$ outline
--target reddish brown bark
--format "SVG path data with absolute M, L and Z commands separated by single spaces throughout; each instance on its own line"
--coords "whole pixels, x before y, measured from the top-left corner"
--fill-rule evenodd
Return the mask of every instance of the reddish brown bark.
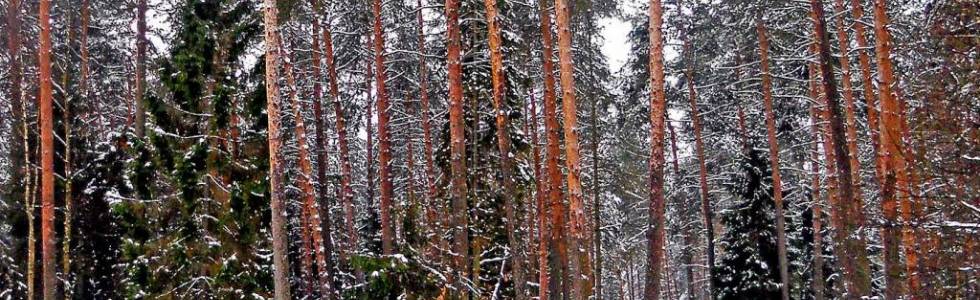
M 777 252 L 781 282 L 781 295 L 783 300 L 789 300 L 789 286 L 788 263 L 786 249 L 785 222 L 783 208 L 782 190 L 779 157 L 779 149 L 777 137 L 777 131 L 773 109 L 772 82 L 768 59 L 769 44 L 764 22 L 760 16 L 756 19 L 760 50 L 760 62 L 762 85 L 762 92 L 764 101 L 768 140 L 770 155 L 775 211 L 777 242 Z
M 835 18 L 837 30 L 837 36 L 839 43 L 841 76 L 842 78 L 842 93 L 844 101 L 844 109 L 846 121 L 845 125 L 846 129 L 847 146 L 848 150 L 852 155 L 849 156 L 849 161 L 854 189 L 859 192 L 862 186 L 860 172 L 859 153 L 857 143 L 857 129 L 855 110 L 855 104 L 851 79 L 852 79 L 849 55 L 849 47 L 850 41 L 845 26 L 845 10 L 843 0 L 835 0 Z
M 466 151 L 462 85 L 461 38 L 459 19 L 460 0 L 447 0 L 445 5 L 447 28 L 447 56 L 449 100 L 450 146 L 450 155 L 452 190 L 452 220 L 454 267 L 458 277 L 452 279 L 461 281 L 469 276 L 470 270 L 468 254 L 469 248 L 468 228 L 467 177 L 465 162 Z
M 853 233 L 861 230 L 864 224 L 863 206 L 859 191 L 853 185 L 850 162 L 848 157 L 857 153 L 850 153 L 847 148 L 843 122 L 839 108 L 839 96 L 832 68 L 829 38 L 826 29 L 823 5 L 821 0 L 811 0 L 811 17 L 814 23 L 814 31 L 823 89 L 827 104 L 826 109 L 827 121 L 830 127 L 830 136 L 833 142 L 834 161 L 838 184 L 838 204 L 844 216 L 842 227 L 839 231 Z M 839 256 L 844 270 L 844 279 L 848 294 L 854 297 L 866 296 L 871 294 L 870 271 L 866 248 L 866 242 L 862 234 L 846 234 L 842 239 L 844 254 Z
M 289 274 L 289 264 L 287 258 L 287 250 L 286 213 L 283 199 L 281 199 L 281 179 L 282 171 L 279 160 L 281 144 L 279 91 L 278 78 L 278 63 L 279 51 L 277 47 L 279 42 L 276 0 L 264 0 L 264 13 L 266 56 L 265 56 L 268 127 L 269 161 L 270 175 L 269 173 L 272 236 L 274 273 L 274 289 L 275 299 L 280 300 L 290 299 Z
M 818 114 L 815 104 L 809 108 L 811 123 L 810 129 L 813 136 L 812 154 L 812 165 L 811 170 L 812 174 L 811 189 L 812 226 L 813 238 L 813 276 L 811 289 L 815 300 L 824 300 L 824 294 L 823 253 L 823 243 L 822 229 L 823 225 L 822 214 L 822 205 L 820 193 L 820 167 L 819 148 L 820 132 L 818 122 Z M 816 79 L 817 77 L 817 67 L 812 63 L 808 63 L 809 78 L 808 83 L 810 98 L 815 101 L 820 98 Z
M 298 96 L 298 92 L 295 82 L 290 54 L 285 54 L 286 58 L 284 67 L 294 118 L 294 134 L 297 140 L 298 156 L 298 163 L 300 167 L 300 176 L 297 176 L 298 184 L 302 193 L 303 212 L 305 221 L 304 230 L 310 253 L 306 253 L 306 257 L 315 257 L 315 270 L 313 264 L 307 263 L 308 272 L 312 275 L 311 281 L 312 285 L 316 285 L 324 298 L 333 298 L 334 294 L 332 290 L 332 259 L 327 251 L 331 248 L 332 241 L 328 232 L 324 233 L 320 216 L 320 208 L 316 200 L 316 193 L 313 183 L 313 174 L 311 157 L 307 141 L 306 126 Z
M 137 23 L 136 52 L 135 77 L 134 81 L 135 87 L 134 103 L 135 109 L 135 126 L 134 130 L 137 138 L 143 138 L 145 129 L 145 106 L 143 103 L 143 98 L 145 87 L 145 65 L 147 40 L 146 35 L 147 27 L 146 22 L 147 0 L 138 0 L 137 5 Z
M 869 45 L 865 33 L 865 24 L 863 20 L 864 14 L 861 0 L 851 0 L 851 10 L 853 18 L 853 28 L 857 45 L 856 51 L 858 55 L 861 73 L 863 97 L 865 102 L 869 132 L 875 164 L 875 173 L 878 184 L 883 183 L 883 173 L 880 157 L 880 141 L 878 125 L 879 121 L 879 115 L 876 98 L 874 91 L 875 84 L 872 77 L 871 63 L 871 59 L 868 53 Z
M 500 26 L 497 20 L 497 13 L 496 0 L 484 0 L 488 30 L 489 47 L 491 60 L 492 96 L 495 113 L 496 136 L 497 140 L 500 165 L 500 175 L 504 188 L 503 198 L 504 198 L 507 234 L 511 261 L 510 276 L 514 284 L 516 299 L 524 299 L 526 286 L 521 246 L 517 238 L 515 224 L 518 220 L 515 211 L 519 210 L 519 202 L 514 200 L 517 193 L 513 177 L 513 161 L 511 155 L 511 148 L 509 108 L 506 102 L 506 79 L 504 71 L 504 63 L 501 48 Z
M 881 233 L 884 252 L 885 278 L 885 299 L 895 299 L 918 289 L 918 279 L 914 275 L 908 278 L 909 287 L 903 286 L 903 267 L 899 251 L 901 240 L 905 239 L 913 244 L 906 244 L 906 262 L 910 275 L 914 274 L 917 262 L 917 256 L 914 250 L 914 239 L 909 231 L 904 234 L 909 236 L 904 238 L 898 218 L 898 205 L 902 203 L 903 209 L 902 213 L 907 222 L 911 214 L 906 202 L 910 201 L 908 194 L 908 173 L 903 136 L 903 130 L 906 126 L 902 109 L 903 105 L 898 97 L 894 85 L 896 81 L 891 61 L 891 38 L 887 26 L 889 22 L 885 1 L 874 0 L 874 11 L 875 49 L 878 66 L 879 92 L 881 113 L 880 118 L 880 132 L 881 158 L 883 169 L 881 188 L 881 196 L 882 214 L 886 221 Z
M 429 223 L 429 233 L 437 242 L 431 243 L 430 256 L 442 258 L 439 249 L 448 249 L 448 242 L 441 236 L 445 229 L 442 205 L 438 200 L 434 162 L 434 152 L 432 142 L 430 107 L 428 91 L 429 77 L 426 62 L 426 45 L 424 31 L 424 20 L 422 12 L 422 1 L 418 0 L 418 11 L 417 15 L 418 25 L 420 61 L 419 82 L 420 87 L 419 94 L 421 109 L 419 113 L 421 117 L 423 134 L 423 146 L 425 163 L 426 197 L 428 204 L 426 208 L 426 217 Z
M 341 252 L 341 256 L 346 262 L 352 252 L 356 252 L 358 237 L 355 227 L 353 196 L 353 192 L 351 187 L 352 169 L 350 160 L 349 147 L 349 141 L 347 137 L 346 121 L 345 116 L 339 100 L 339 95 L 337 81 L 337 73 L 334 58 L 331 32 L 328 27 L 324 27 L 323 32 L 325 64 L 326 62 L 329 84 L 329 89 L 332 105 L 335 115 L 335 122 L 338 140 L 339 164 L 340 164 L 341 176 L 340 198 L 343 206 L 344 214 L 344 222 L 348 237 L 348 244 L 345 249 Z
M 651 147 L 649 167 L 650 171 L 649 191 L 650 195 L 649 220 L 649 226 L 647 232 L 648 246 L 645 291 L 645 299 L 659 299 L 663 264 L 665 260 L 664 251 L 665 227 L 665 204 L 663 186 L 664 182 L 664 142 L 666 105 L 663 48 L 664 44 L 662 31 L 663 19 L 663 8 L 660 0 L 651 0 L 649 11 L 650 20 L 649 24 L 650 44 L 649 66 L 650 76 L 650 118 L 651 126 L 650 139 Z
M 555 7 L 558 36 L 559 63 L 562 92 L 563 128 L 565 145 L 566 181 L 568 188 L 569 233 L 568 239 L 572 249 L 569 253 L 569 271 L 567 275 L 571 282 L 570 299 L 586 299 L 592 296 L 591 261 L 586 246 L 590 235 L 587 228 L 588 219 L 585 211 L 581 181 L 580 150 L 579 139 L 577 130 L 576 99 L 574 79 L 574 67 L 572 51 L 572 42 L 570 8 L 567 0 L 555 0 Z
M 545 155 L 547 179 L 546 189 L 548 194 L 548 205 L 550 212 L 550 225 L 548 241 L 549 252 L 547 256 L 548 263 L 547 267 L 540 270 L 542 276 L 548 278 L 542 282 L 539 294 L 539 299 L 560 299 L 568 288 L 563 279 L 567 273 L 568 263 L 567 246 L 564 238 L 565 216 L 566 212 L 562 199 L 561 169 L 559 167 L 560 132 L 561 128 L 557 119 L 556 89 L 555 84 L 553 60 L 553 41 L 551 29 L 552 25 L 548 2 L 547 0 L 539 0 L 542 40 L 542 61 L 544 89 L 543 95 L 546 138 L 547 144 Z
M 381 219 L 381 231 L 383 254 L 389 255 L 394 253 L 394 228 L 391 219 L 391 210 L 393 194 L 393 187 L 391 175 L 391 151 L 389 127 L 389 111 L 390 105 L 386 89 L 387 78 L 384 54 L 385 41 L 382 25 L 382 5 L 381 0 L 373 0 L 374 22 L 374 49 L 376 85 L 377 95 L 379 154 L 379 173 L 381 189 L 379 210 Z
M 55 190 L 54 161 L 53 117 L 53 105 L 51 63 L 51 41 L 50 0 L 40 0 L 38 17 L 40 29 L 39 62 L 39 76 L 40 94 L 38 98 L 39 120 L 41 140 L 41 224 L 42 246 L 42 277 L 43 289 L 42 294 L 44 299 L 55 299 L 57 289 L 56 272 L 57 272 L 55 259 L 56 255 L 54 225 L 54 194 Z
M 547 299 L 549 281 L 547 269 L 548 267 L 548 257 L 549 249 L 547 241 L 550 235 L 548 220 L 548 209 L 546 203 L 546 198 L 547 186 L 541 166 L 540 147 L 538 135 L 538 121 L 536 100 L 533 91 L 530 92 L 530 131 L 532 142 L 532 154 L 534 166 L 535 186 L 535 201 L 537 209 L 537 226 L 538 228 L 537 253 L 539 276 L 538 275 L 539 290 L 539 299 Z

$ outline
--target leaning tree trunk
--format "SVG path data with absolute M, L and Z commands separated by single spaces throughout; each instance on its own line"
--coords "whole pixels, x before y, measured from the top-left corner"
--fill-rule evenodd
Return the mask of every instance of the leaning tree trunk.
M 866 248 L 866 242 L 862 234 L 849 234 L 862 230 L 864 219 L 862 200 L 859 191 L 854 188 L 849 157 L 857 154 L 848 152 L 843 122 L 839 108 L 839 96 L 831 62 L 830 43 L 826 28 L 823 5 L 822 0 L 811 0 L 811 16 L 814 23 L 814 31 L 823 89 L 826 100 L 826 114 L 829 125 L 833 148 L 826 151 L 835 153 L 833 163 L 836 169 L 838 200 L 839 212 L 844 215 L 838 237 L 844 239 L 839 241 L 843 248 L 843 255 L 838 256 L 842 262 L 845 286 L 849 295 L 855 297 L 867 296 L 871 294 L 870 271 Z
M 568 265 L 567 245 L 564 238 L 565 216 L 565 207 L 562 201 L 561 169 L 559 169 L 560 127 L 557 118 L 556 92 L 553 61 L 553 42 L 551 29 L 552 23 L 547 0 L 539 0 L 542 40 L 542 61 L 544 88 L 544 111 L 547 145 L 545 154 L 547 178 L 548 205 L 551 219 L 549 232 L 548 243 L 549 252 L 547 256 L 548 263 L 546 267 L 541 268 L 540 280 L 539 299 L 561 299 L 568 288 L 563 279 L 567 273 Z
M 387 80 L 384 53 L 385 42 L 382 24 L 382 0 L 373 0 L 374 22 L 374 38 L 375 76 L 377 95 L 378 123 L 379 155 L 379 173 L 381 189 L 379 209 L 381 220 L 381 231 L 383 254 L 388 255 L 394 254 L 394 228 L 391 219 L 391 210 L 393 195 L 393 187 L 391 169 L 391 148 L 389 126 L 390 105 L 385 85 Z
M 465 163 L 466 149 L 463 104 L 461 48 L 461 36 L 459 20 L 459 14 L 460 4 L 459 0 L 447 0 L 445 8 L 447 27 L 447 56 L 449 99 L 450 147 L 450 155 L 452 190 L 452 220 L 454 269 L 458 274 L 449 280 L 460 284 L 456 287 L 461 290 L 465 288 L 463 282 L 469 276 L 470 270 L 468 255 L 469 248 L 468 229 L 467 176 Z M 461 298 L 464 293 L 459 291 Z
M 510 270 L 515 290 L 515 299 L 525 299 L 526 282 L 524 276 L 523 260 L 520 242 L 517 238 L 515 222 L 518 222 L 515 211 L 519 209 L 518 203 L 515 199 L 517 192 L 513 178 L 513 161 L 511 155 L 511 148 L 509 108 L 506 102 L 506 79 L 504 69 L 504 60 L 501 47 L 500 27 L 497 18 L 496 0 L 484 0 L 485 5 L 488 30 L 488 36 L 491 61 L 492 97 L 495 110 L 496 137 L 497 139 L 500 164 L 500 174 L 504 189 L 504 199 L 507 235 L 512 265 Z
M 851 10 L 853 19 L 853 28 L 855 35 L 857 48 L 855 50 L 858 54 L 861 73 L 863 97 L 867 111 L 868 130 L 872 146 L 872 151 L 875 164 L 875 174 L 879 185 L 883 180 L 883 168 L 880 157 L 881 149 L 878 125 L 879 121 L 879 112 L 874 91 L 875 83 L 873 80 L 871 66 L 871 59 L 867 49 L 870 49 L 865 31 L 864 13 L 861 0 L 851 0 Z
M 789 284 L 788 263 L 786 249 L 785 225 L 779 158 L 779 149 L 777 137 L 777 131 L 773 107 L 772 83 L 768 59 L 769 44 L 764 22 L 760 15 L 757 19 L 757 31 L 760 49 L 760 62 L 762 82 L 762 90 L 765 108 L 765 115 L 767 128 L 773 186 L 773 196 L 775 208 L 775 215 L 777 239 L 777 250 L 781 283 L 781 295 L 783 300 L 789 300 Z
M 280 182 L 282 171 L 279 160 L 281 144 L 279 91 L 278 80 L 278 60 L 279 52 L 277 47 L 279 43 L 277 14 L 278 15 L 276 0 L 264 0 L 265 48 L 266 88 L 268 123 L 269 165 L 271 170 L 269 174 L 272 236 L 274 273 L 274 287 L 275 299 L 280 300 L 290 299 L 288 251 L 287 242 L 288 234 L 285 227 L 286 223 L 286 213 L 283 200 L 280 194 L 282 187 Z
M 881 111 L 880 120 L 880 141 L 883 170 L 881 186 L 881 203 L 885 224 L 881 234 L 884 251 L 885 279 L 885 299 L 897 299 L 903 295 L 914 290 L 915 286 L 903 287 L 903 270 L 899 250 L 902 231 L 898 219 L 898 204 L 909 201 L 908 192 L 907 163 L 904 156 L 905 152 L 902 129 L 906 126 L 903 118 L 902 105 L 893 86 L 896 82 L 891 60 L 891 38 L 887 27 L 889 20 L 887 14 L 885 1 L 874 0 L 874 11 L 875 49 L 878 66 L 879 83 L 878 87 Z M 906 251 L 907 266 L 910 274 L 914 274 L 917 259 L 915 251 Z M 907 283 L 917 285 L 917 278 L 910 276 Z M 913 245 L 905 245 L 906 249 L 913 249 Z
M 39 7 L 40 38 L 39 55 L 39 83 L 40 87 L 39 106 L 39 112 L 41 143 L 41 206 L 42 266 L 43 299 L 55 299 L 57 288 L 56 274 L 57 272 L 55 259 L 56 255 L 54 224 L 55 179 L 54 168 L 53 105 L 51 63 L 51 43 L 50 0 L 41 0 Z
M 348 235 L 348 241 L 344 250 L 340 251 L 340 256 L 344 264 L 349 263 L 350 256 L 356 251 L 358 237 L 355 225 L 354 214 L 353 191 L 351 186 L 352 170 L 350 158 L 345 115 L 339 99 L 339 91 L 337 81 L 337 74 L 333 48 L 332 36 L 330 28 L 325 26 L 322 32 L 324 47 L 324 58 L 327 69 L 331 102 L 335 115 L 339 160 L 341 174 L 339 195 L 343 208 L 345 229 Z M 321 160 L 322 165 L 326 160 Z
M 852 79 L 849 55 L 849 50 L 850 41 L 846 30 L 845 15 L 845 10 L 843 0 L 835 0 L 835 22 L 837 29 L 837 37 L 839 42 L 841 79 L 842 87 L 842 93 L 844 101 L 844 109 L 846 121 L 845 125 L 846 129 L 847 148 L 850 153 L 849 161 L 853 183 L 855 190 L 860 191 L 862 186 L 860 172 L 859 153 L 857 143 L 857 129 L 855 110 L 855 104 L 851 79 Z
M 329 234 L 330 223 L 328 219 L 326 227 L 328 232 L 324 233 L 320 215 L 320 207 L 316 200 L 316 192 L 312 181 L 313 173 L 311 157 L 307 143 L 307 136 L 305 123 L 294 77 L 291 57 L 287 54 L 287 59 L 284 67 L 287 83 L 290 89 L 289 94 L 292 105 L 292 110 L 294 117 L 294 134 L 297 141 L 298 157 L 301 174 L 297 177 L 303 200 L 302 202 L 306 221 L 306 231 L 309 235 L 308 240 L 312 242 L 313 255 L 316 261 L 316 271 L 310 267 L 309 271 L 313 274 L 311 280 L 315 280 L 321 293 L 321 297 L 332 299 L 334 295 L 332 288 L 333 277 L 332 272 L 332 240 Z M 326 161 L 321 161 L 322 165 Z
M 659 299 L 663 264 L 665 260 L 664 251 L 665 227 L 664 172 L 665 161 L 664 152 L 665 118 L 666 106 L 663 48 L 664 44 L 662 32 L 663 18 L 663 8 L 660 0 L 651 0 L 649 11 L 650 20 L 649 24 L 650 44 L 649 66 L 650 74 L 650 117 L 651 127 L 650 138 L 651 148 L 649 165 L 650 171 L 649 191 L 650 197 L 647 237 L 648 241 L 645 299 Z
M 570 277 L 571 285 L 570 299 L 586 299 L 592 296 L 591 261 L 586 247 L 581 247 L 588 242 L 588 233 L 586 229 L 588 220 L 585 211 L 580 175 L 581 171 L 579 138 L 577 130 L 576 97 L 574 79 L 574 66 L 573 62 L 570 8 L 567 0 L 555 0 L 555 6 L 558 35 L 559 61 L 562 96 L 562 106 L 564 122 L 565 159 L 567 171 L 566 181 L 568 186 L 569 228 L 568 240 L 572 247 L 569 257 L 569 272 L 566 276 Z

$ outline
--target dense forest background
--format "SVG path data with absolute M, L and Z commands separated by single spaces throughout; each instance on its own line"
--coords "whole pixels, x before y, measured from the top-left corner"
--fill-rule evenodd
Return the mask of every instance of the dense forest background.
M 980 4 L 974 0 L 765 1 L 751 0 L 434 0 L 345 1 L 323 0 L 0 0 L 3 52 L 0 65 L 0 299 L 645 299 L 976 299 L 980 294 Z M 624 45 L 609 40 L 609 26 L 628 32 Z

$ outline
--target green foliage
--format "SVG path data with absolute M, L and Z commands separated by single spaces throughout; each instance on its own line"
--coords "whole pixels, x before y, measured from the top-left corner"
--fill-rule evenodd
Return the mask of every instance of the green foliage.
M 429 268 L 423 267 L 420 262 L 412 258 L 401 256 L 376 257 L 372 256 L 355 256 L 351 258 L 351 263 L 354 267 L 364 271 L 366 275 L 366 282 L 362 285 L 347 291 L 343 294 L 343 299 L 360 299 L 364 300 L 383 299 L 397 299 L 404 294 L 408 299 L 434 299 L 439 293 L 443 283 L 440 276 L 431 272 Z

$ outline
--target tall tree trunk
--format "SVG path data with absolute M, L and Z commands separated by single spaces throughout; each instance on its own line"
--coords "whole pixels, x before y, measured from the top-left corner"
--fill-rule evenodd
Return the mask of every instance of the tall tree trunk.
M 857 143 L 857 130 L 854 95 L 853 94 L 852 79 L 849 55 L 849 49 L 850 41 L 846 30 L 845 11 L 843 0 L 835 0 L 835 17 L 839 50 L 841 54 L 839 60 L 841 71 L 842 94 L 844 101 L 844 109 L 846 121 L 845 125 L 846 129 L 847 149 L 852 155 L 849 156 L 849 162 L 851 170 L 851 175 L 856 193 L 860 193 L 862 184 L 860 172 L 859 153 Z
M 291 101 L 295 124 L 294 129 L 294 134 L 297 140 L 298 158 L 301 174 L 297 177 L 303 200 L 303 210 L 305 211 L 307 231 L 309 235 L 308 240 L 312 242 L 312 248 L 316 261 L 316 270 L 310 268 L 309 270 L 313 275 L 311 279 L 316 281 L 322 298 L 333 298 L 332 283 L 332 259 L 328 250 L 332 250 L 332 241 L 329 234 L 329 224 L 327 232 L 323 234 L 323 228 L 320 216 L 320 208 L 316 200 L 316 193 L 313 183 L 313 174 L 311 157 L 307 143 L 307 134 L 301 105 L 299 101 L 298 92 L 295 82 L 291 56 L 284 50 L 286 58 L 284 67 L 287 83 L 290 89 L 289 96 Z
M 704 145 L 702 135 L 702 130 L 701 119 L 697 102 L 697 95 L 694 89 L 693 74 L 693 70 L 689 70 L 687 76 L 690 80 L 687 84 L 689 88 L 689 98 L 693 131 L 695 140 L 695 149 L 697 157 L 699 169 L 699 183 L 701 208 L 706 237 L 706 248 L 708 293 L 712 298 L 715 296 L 714 281 L 715 249 L 713 221 L 714 215 L 711 205 L 707 177 L 706 159 L 704 153 Z M 745 119 L 740 105 L 738 106 L 739 120 L 739 127 L 743 137 L 742 142 L 744 152 L 748 147 L 747 139 L 748 137 L 747 130 L 745 130 Z
M 545 156 L 546 163 L 548 200 L 551 221 L 548 242 L 548 268 L 544 268 L 540 271 L 544 276 L 547 272 L 547 281 L 542 283 L 543 288 L 547 282 L 547 288 L 540 289 L 539 299 L 561 299 L 569 287 L 562 281 L 567 273 L 568 263 L 567 247 L 564 240 L 565 214 L 565 207 L 562 201 L 561 169 L 559 168 L 560 144 L 559 132 L 561 128 L 557 119 L 557 107 L 553 60 L 553 42 L 551 29 L 552 23 L 547 0 L 539 0 L 542 40 L 542 59 L 544 90 L 544 113 L 547 144 Z
M 539 299 L 548 299 L 547 295 L 549 283 L 548 270 L 548 257 L 549 249 L 547 241 L 550 234 L 548 220 L 548 210 L 546 202 L 547 182 L 541 167 L 540 146 L 538 135 L 538 118 L 536 101 L 533 90 L 530 93 L 530 131 L 532 142 L 532 154 L 534 166 L 535 186 L 535 201 L 537 209 L 537 224 L 538 230 L 537 251 L 538 267 Z
M 873 80 L 871 66 L 871 59 L 868 53 L 869 46 L 865 31 L 864 13 L 862 5 L 862 0 L 851 0 L 851 10 L 853 19 L 853 28 L 857 45 L 855 50 L 858 54 L 861 71 L 862 86 L 863 96 L 867 112 L 867 118 L 872 149 L 875 165 L 875 173 L 877 181 L 879 185 L 883 182 L 883 168 L 880 157 L 881 149 L 878 125 L 879 121 L 879 113 L 876 98 L 874 91 L 875 83 Z
M 811 122 L 810 129 L 813 136 L 812 155 L 812 165 L 811 170 L 812 174 L 811 189 L 812 226 L 813 236 L 813 262 L 812 285 L 811 287 L 815 300 L 823 300 L 825 287 L 823 269 L 823 243 L 822 229 L 823 225 L 822 214 L 822 205 L 820 193 L 820 171 L 819 146 L 820 134 L 817 110 L 814 104 L 809 109 Z M 818 67 L 813 63 L 808 63 L 809 78 L 808 82 L 810 98 L 815 101 L 820 98 L 817 77 Z
M 366 142 L 366 165 L 367 173 L 366 177 L 367 183 L 367 199 L 370 207 L 374 202 L 375 188 L 375 159 L 373 150 L 374 148 L 374 128 L 372 124 L 373 112 L 375 101 L 372 97 L 373 77 L 373 71 L 372 60 L 368 59 L 365 72 L 366 94 L 365 113 L 365 128 L 367 133 Z M 370 34 L 367 37 L 367 49 L 372 49 L 373 38 Z
M 903 105 L 898 97 L 894 87 L 896 80 L 891 61 L 891 38 L 887 26 L 889 22 L 885 1 L 874 0 L 874 11 L 875 49 L 878 66 L 879 92 L 881 113 L 880 118 L 880 139 L 883 174 L 881 185 L 881 203 L 885 224 L 882 230 L 882 237 L 884 252 L 885 278 L 885 299 L 897 299 L 902 295 L 915 290 L 917 286 L 904 287 L 902 280 L 903 272 L 899 247 L 902 232 L 898 218 L 898 204 L 910 201 L 908 195 L 907 162 L 904 157 L 905 151 L 902 129 L 906 126 L 902 110 Z M 911 276 L 917 258 L 913 246 L 906 244 L 906 262 Z M 910 276 L 907 283 L 917 285 L 917 278 Z
M 556 23 L 558 34 L 559 62 L 562 93 L 562 106 L 564 122 L 565 159 L 567 171 L 566 182 L 568 186 L 569 226 L 569 242 L 572 246 L 569 258 L 569 272 L 568 276 L 571 280 L 570 299 L 586 299 L 592 296 L 591 264 L 589 255 L 585 246 L 588 241 L 588 233 L 586 229 L 588 220 L 586 217 L 580 176 L 581 172 L 579 139 L 577 129 L 577 116 L 572 43 L 570 8 L 567 0 L 555 0 Z
M 311 16 L 311 20 L 312 30 L 311 34 L 313 51 L 311 55 L 313 66 L 313 97 L 311 100 L 313 104 L 314 124 L 315 135 L 314 139 L 317 164 L 317 171 L 315 181 L 318 185 L 316 198 L 320 204 L 320 211 L 325 219 L 324 224 L 331 224 L 329 212 L 329 205 L 325 195 L 327 187 L 327 182 L 326 174 L 328 159 L 326 153 L 326 139 L 322 102 L 323 93 L 322 90 L 322 64 L 320 55 L 324 52 L 320 45 L 320 22 L 318 16 L 321 12 L 321 6 L 319 0 L 311 0 L 311 5 L 313 9 Z M 330 238 L 329 230 L 322 236 L 325 240 Z M 341 188 L 339 198 L 343 199 L 343 191 Z M 324 36 L 330 36 L 325 31 Z M 323 43 L 327 43 L 326 38 Z
M 41 179 L 41 200 L 42 268 L 43 298 L 46 300 L 55 299 L 57 288 L 56 274 L 57 272 L 55 259 L 56 255 L 54 224 L 55 181 L 54 170 L 53 105 L 51 63 L 51 43 L 50 0 L 41 0 L 39 8 L 40 37 L 39 56 L 39 73 L 40 95 L 38 99 L 39 103 L 39 115 L 40 123 L 42 172 Z
M 134 103 L 135 109 L 135 133 L 137 138 L 143 138 L 145 131 L 145 106 L 143 102 L 145 87 L 145 66 L 147 42 L 146 34 L 147 28 L 146 22 L 147 0 L 138 0 L 137 5 L 137 23 L 136 52 L 136 70 Z
M 511 110 L 506 102 L 506 80 L 504 66 L 504 59 L 501 50 L 500 26 L 497 19 L 497 5 L 496 0 L 484 0 L 488 30 L 489 47 L 491 59 L 492 96 L 495 112 L 496 136 L 498 144 L 498 151 L 500 163 L 500 174 L 504 189 L 502 197 L 504 197 L 507 234 L 511 261 L 510 276 L 513 281 L 515 292 L 515 299 L 525 299 L 526 282 L 524 278 L 524 270 L 521 246 L 516 234 L 516 222 L 518 222 L 515 211 L 519 210 L 519 201 L 514 201 L 517 194 L 513 177 L 513 162 L 511 153 L 510 120 L 509 115 Z
M 322 33 L 324 47 L 323 52 L 328 75 L 330 99 L 335 115 L 335 124 L 337 135 L 339 161 L 341 174 L 339 195 L 344 211 L 344 224 L 348 235 L 346 248 L 339 253 L 344 264 L 349 263 L 350 255 L 356 251 L 358 237 L 354 217 L 353 191 L 351 186 L 352 170 L 349 151 L 349 142 L 347 136 L 346 118 L 340 102 L 336 66 L 334 55 L 331 28 L 324 26 Z M 325 158 L 321 158 L 321 164 L 325 165 Z M 321 186 L 325 186 L 324 179 L 321 179 Z
M 785 222 L 783 208 L 782 190 L 779 157 L 779 149 L 777 137 L 777 131 L 773 106 L 772 83 L 768 61 L 769 44 L 764 22 L 761 16 L 757 16 L 757 30 L 760 46 L 760 63 L 762 82 L 762 90 L 764 101 L 766 123 L 767 127 L 773 185 L 773 196 L 775 208 L 775 215 L 777 239 L 777 251 L 781 284 L 781 295 L 783 300 L 789 300 L 789 284 L 788 263 L 786 249 Z
M 274 273 L 274 284 L 275 300 L 290 300 L 289 267 L 287 257 L 288 251 L 287 242 L 288 234 L 286 230 L 286 213 L 283 200 L 280 195 L 282 187 L 280 182 L 282 171 L 279 160 L 281 143 L 279 91 L 278 78 L 278 61 L 279 51 L 276 47 L 279 43 L 277 16 L 278 12 L 276 0 L 264 0 L 265 48 L 266 88 L 268 123 L 269 164 L 270 170 L 269 176 L 271 215 Z
M 63 223 L 64 235 L 64 239 L 62 242 L 62 273 L 64 284 L 63 292 L 65 299 L 71 299 L 71 258 L 70 254 L 71 244 L 73 204 L 72 189 L 73 183 L 71 147 L 71 129 L 72 125 L 71 118 L 71 96 L 67 90 L 62 93 L 63 98 L 62 107 L 62 126 L 63 134 L 62 139 L 64 147 L 63 159 L 64 183 L 64 200 L 65 206 Z M 70 77 L 70 65 L 72 54 L 72 47 L 75 37 L 73 27 L 72 15 L 68 13 L 68 38 L 65 56 L 67 62 L 62 70 L 61 87 L 65 89 L 69 89 Z
M 427 203 L 426 208 L 426 214 L 429 224 L 430 235 L 438 242 L 431 243 L 430 256 L 441 258 L 440 249 L 449 249 L 445 239 L 441 238 L 442 233 L 446 224 L 442 223 L 442 206 L 437 199 L 438 195 L 434 163 L 434 152 L 432 142 L 432 135 L 429 98 L 428 91 L 429 78 L 426 60 L 426 48 L 422 0 L 417 0 L 418 11 L 417 15 L 418 25 L 420 61 L 419 80 L 420 89 L 419 96 L 421 107 L 420 115 L 422 123 L 424 156 L 425 162 L 426 196 Z
M 830 128 L 830 135 L 833 142 L 833 149 L 835 161 L 838 185 L 838 204 L 840 208 L 840 212 L 844 214 L 843 227 L 837 230 L 847 233 L 842 242 L 845 255 L 840 255 L 844 269 L 844 279 L 849 296 L 858 297 L 870 295 L 871 289 L 869 263 L 866 250 L 866 242 L 862 234 L 851 234 L 862 229 L 864 222 L 863 206 L 859 191 L 854 188 L 850 164 L 848 157 L 857 153 L 849 153 L 846 145 L 845 131 L 839 107 L 838 92 L 832 69 L 829 38 L 826 29 L 823 5 L 822 0 L 810 0 L 815 39 L 818 45 L 817 49 L 824 93 L 827 102 L 826 113 Z
M 749 135 L 747 127 L 746 117 L 744 111 L 740 98 L 738 94 L 740 92 L 738 84 L 741 80 L 742 57 L 740 53 L 741 49 L 736 42 L 735 47 L 736 54 L 734 70 L 735 80 L 734 88 L 737 90 L 733 92 L 733 98 L 737 111 L 736 110 L 740 139 L 740 144 L 743 155 L 747 155 L 750 149 L 749 142 Z
M 386 71 L 384 53 L 385 42 L 382 24 L 382 0 L 374 0 L 373 4 L 374 20 L 374 50 L 376 69 L 376 80 L 378 119 L 379 157 L 379 171 L 381 190 L 379 209 L 381 220 L 381 231 L 383 254 L 388 255 L 394 254 L 394 228 L 391 219 L 391 210 L 393 194 L 393 187 L 391 175 L 391 151 L 389 127 L 389 111 L 390 105 L 386 90 Z
M 666 106 L 663 49 L 664 44 L 662 31 L 663 19 L 663 8 L 660 0 L 651 0 L 649 11 L 650 20 L 649 24 L 650 44 L 649 64 L 650 80 L 650 118 L 651 126 L 650 139 L 651 147 L 649 167 L 650 171 L 649 188 L 650 198 L 647 235 L 648 242 L 646 280 L 645 287 L 645 299 L 659 299 L 663 265 L 665 260 L 664 251 L 665 229 L 665 204 L 663 187 L 664 181 L 664 143 Z
M 458 278 L 451 279 L 459 283 L 458 289 L 464 289 L 464 280 L 469 277 L 470 269 L 468 255 L 469 248 L 468 229 L 467 176 L 465 163 L 466 149 L 463 104 L 461 48 L 461 36 L 459 20 L 459 14 L 460 4 L 459 0 L 447 0 L 445 5 L 447 28 L 447 57 L 448 73 L 449 105 L 450 141 L 450 156 L 452 187 L 452 220 L 454 267 Z

